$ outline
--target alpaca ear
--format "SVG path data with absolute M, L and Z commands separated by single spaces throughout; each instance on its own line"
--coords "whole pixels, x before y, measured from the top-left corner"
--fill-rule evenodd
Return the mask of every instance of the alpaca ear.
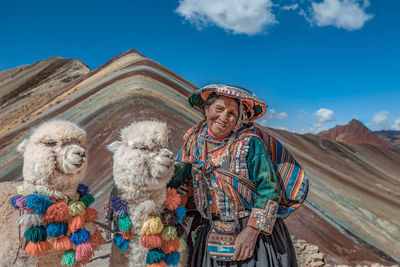
M 108 150 L 114 153 L 118 148 L 121 144 L 123 142 L 119 141 L 115 141 L 105 147 L 108 149 Z
M 26 138 L 18 145 L 17 150 L 18 151 L 22 153 L 25 151 L 28 141 L 28 138 Z

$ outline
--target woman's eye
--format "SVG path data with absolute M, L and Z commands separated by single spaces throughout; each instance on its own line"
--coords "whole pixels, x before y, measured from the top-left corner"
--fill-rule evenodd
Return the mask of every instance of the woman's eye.
M 47 145 L 52 146 L 54 146 L 58 143 L 54 141 L 49 141 L 48 140 Z

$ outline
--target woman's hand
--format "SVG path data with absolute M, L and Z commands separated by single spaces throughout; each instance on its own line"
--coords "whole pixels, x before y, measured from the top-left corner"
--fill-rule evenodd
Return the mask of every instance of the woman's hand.
M 232 259 L 236 261 L 246 260 L 247 259 L 253 256 L 253 255 L 259 232 L 258 230 L 252 227 L 249 226 L 240 232 L 236 239 L 235 244 L 235 251 L 234 255 Z

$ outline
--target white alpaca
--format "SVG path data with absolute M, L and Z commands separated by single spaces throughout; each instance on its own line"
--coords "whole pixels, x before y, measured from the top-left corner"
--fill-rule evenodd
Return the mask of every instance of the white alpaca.
M 59 120 L 54 120 L 43 124 L 33 131 L 32 135 L 26 139 L 18 146 L 18 150 L 24 153 L 23 174 L 24 179 L 22 185 L 23 195 L 27 195 L 35 192 L 46 196 L 52 199 L 68 200 L 69 199 L 78 200 L 79 196 L 76 191 L 78 186 L 79 181 L 82 177 L 86 169 L 87 155 L 85 146 L 86 138 L 86 132 L 71 122 Z M 61 266 L 62 252 L 52 249 L 48 253 L 38 256 L 30 256 L 25 253 L 23 244 L 19 251 L 19 255 L 15 263 L 13 264 L 17 254 L 19 242 L 18 225 L 19 212 L 14 210 L 11 206 L 8 201 L 11 197 L 17 194 L 17 186 L 21 183 L 0 183 L 0 195 L 2 200 L 0 206 L 0 213 L 3 217 L 0 224 L 0 239 L 2 243 L 0 250 L 0 266 Z M 23 241 L 23 234 L 25 229 L 23 224 L 27 222 L 21 221 L 20 232 Z
M 141 245 L 140 233 L 143 225 L 150 215 L 159 215 L 166 197 L 166 185 L 169 181 L 173 173 L 173 167 L 172 152 L 167 149 L 169 142 L 169 132 L 166 123 L 155 121 L 143 121 L 141 122 L 136 122 L 125 128 L 121 132 L 121 141 L 116 141 L 109 145 L 108 149 L 114 153 L 114 162 L 113 171 L 115 184 L 117 188 L 119 197 L 127 202 L 132 223 L 130 230 L 133 236 L 131 240 L 127 252 L 122 252 L 113 244 L 110 260 L 110 266 L 146 266 L 145 260 L 148 249 Z

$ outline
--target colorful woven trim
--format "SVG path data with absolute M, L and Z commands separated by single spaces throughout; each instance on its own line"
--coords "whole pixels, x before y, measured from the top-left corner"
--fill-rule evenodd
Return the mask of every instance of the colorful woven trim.
M 247 226 L 250 226 L 255 228 L 266 234 L 271 234 L 276 220 L 277 214 L 278 205 L 275 201 L 271 200 L 269 200 L 265 208 L 266 209 L 261 209 L 253 208 L 248 221 Z
M 244 114 L 243 121 L 252 121 L 256 120 L 260 118 L 265 114 L 267 106 L 265 102 L 260 99 L 255 95 L 247 90 L 239 87 L 220 84 L 212 84 L 195 91 L 188 99 L 190 105 L 194 108 L 199 110 L 203 110 L 205 102 L 210 95 L 210 94 L 214 93 L 238 99 L 240 101 L 244 104 L 246 112 Z
M 24 233 L 24 237 L 28 242 L 25 248 L 27 254 L 33 256 L 41 255 L 47 253 L 52 247 L 57 250 L 64 252 L 61 264 L 65 265 L 72 266 L 78 263 L 82 264 L 86 264 L 91 260 L 94 250 L 97 250 L 99 245 L 103 244 L 105 241 L 94 223 L 98 215 L 97 211 L 89 207 L 95 200 L 93 195 L 89 194 L 89 188 L 83 184 L 79 184 L 77 191 L 80 196 L 79 201 L 71 200 L 67 202 L 56 200 L 52 200 L 41 194 L 17 195 L 10 199 L 10 203 L 14 208 L 23 212 L 19 220 L 19 224 L 27 229 Z
M 143 225 L 141 231 L 141 242 L 143 246 L 149 249 L 146 258 L 146 263 L 148 267 L 163 266 L 177 266 L 180 259 L 180 253 L 188 246 L 182 237 L 184 233 L 184 229 L 181 223 L 186 216 L 186 209 L 182 204 L 183 200 L 178 192 L 172 188 L 167 188 L 167 197 L 164 203 L 164 207 L 161 216 L 151 216 Z M 131 222 L 129 218 L 129 210 L 125 201 L 118 198 L 111 198 L 111 205 L 115 215 L 119 216 L 117 226 L 117 230 L 121 230 L 126 231 L 127 235 L 114 234 L 114 242 L 120 250 L 126 251 L 128 247 L 130 234 L 129 230 Z M 122 222 L 120 218 L 124 218 Z

